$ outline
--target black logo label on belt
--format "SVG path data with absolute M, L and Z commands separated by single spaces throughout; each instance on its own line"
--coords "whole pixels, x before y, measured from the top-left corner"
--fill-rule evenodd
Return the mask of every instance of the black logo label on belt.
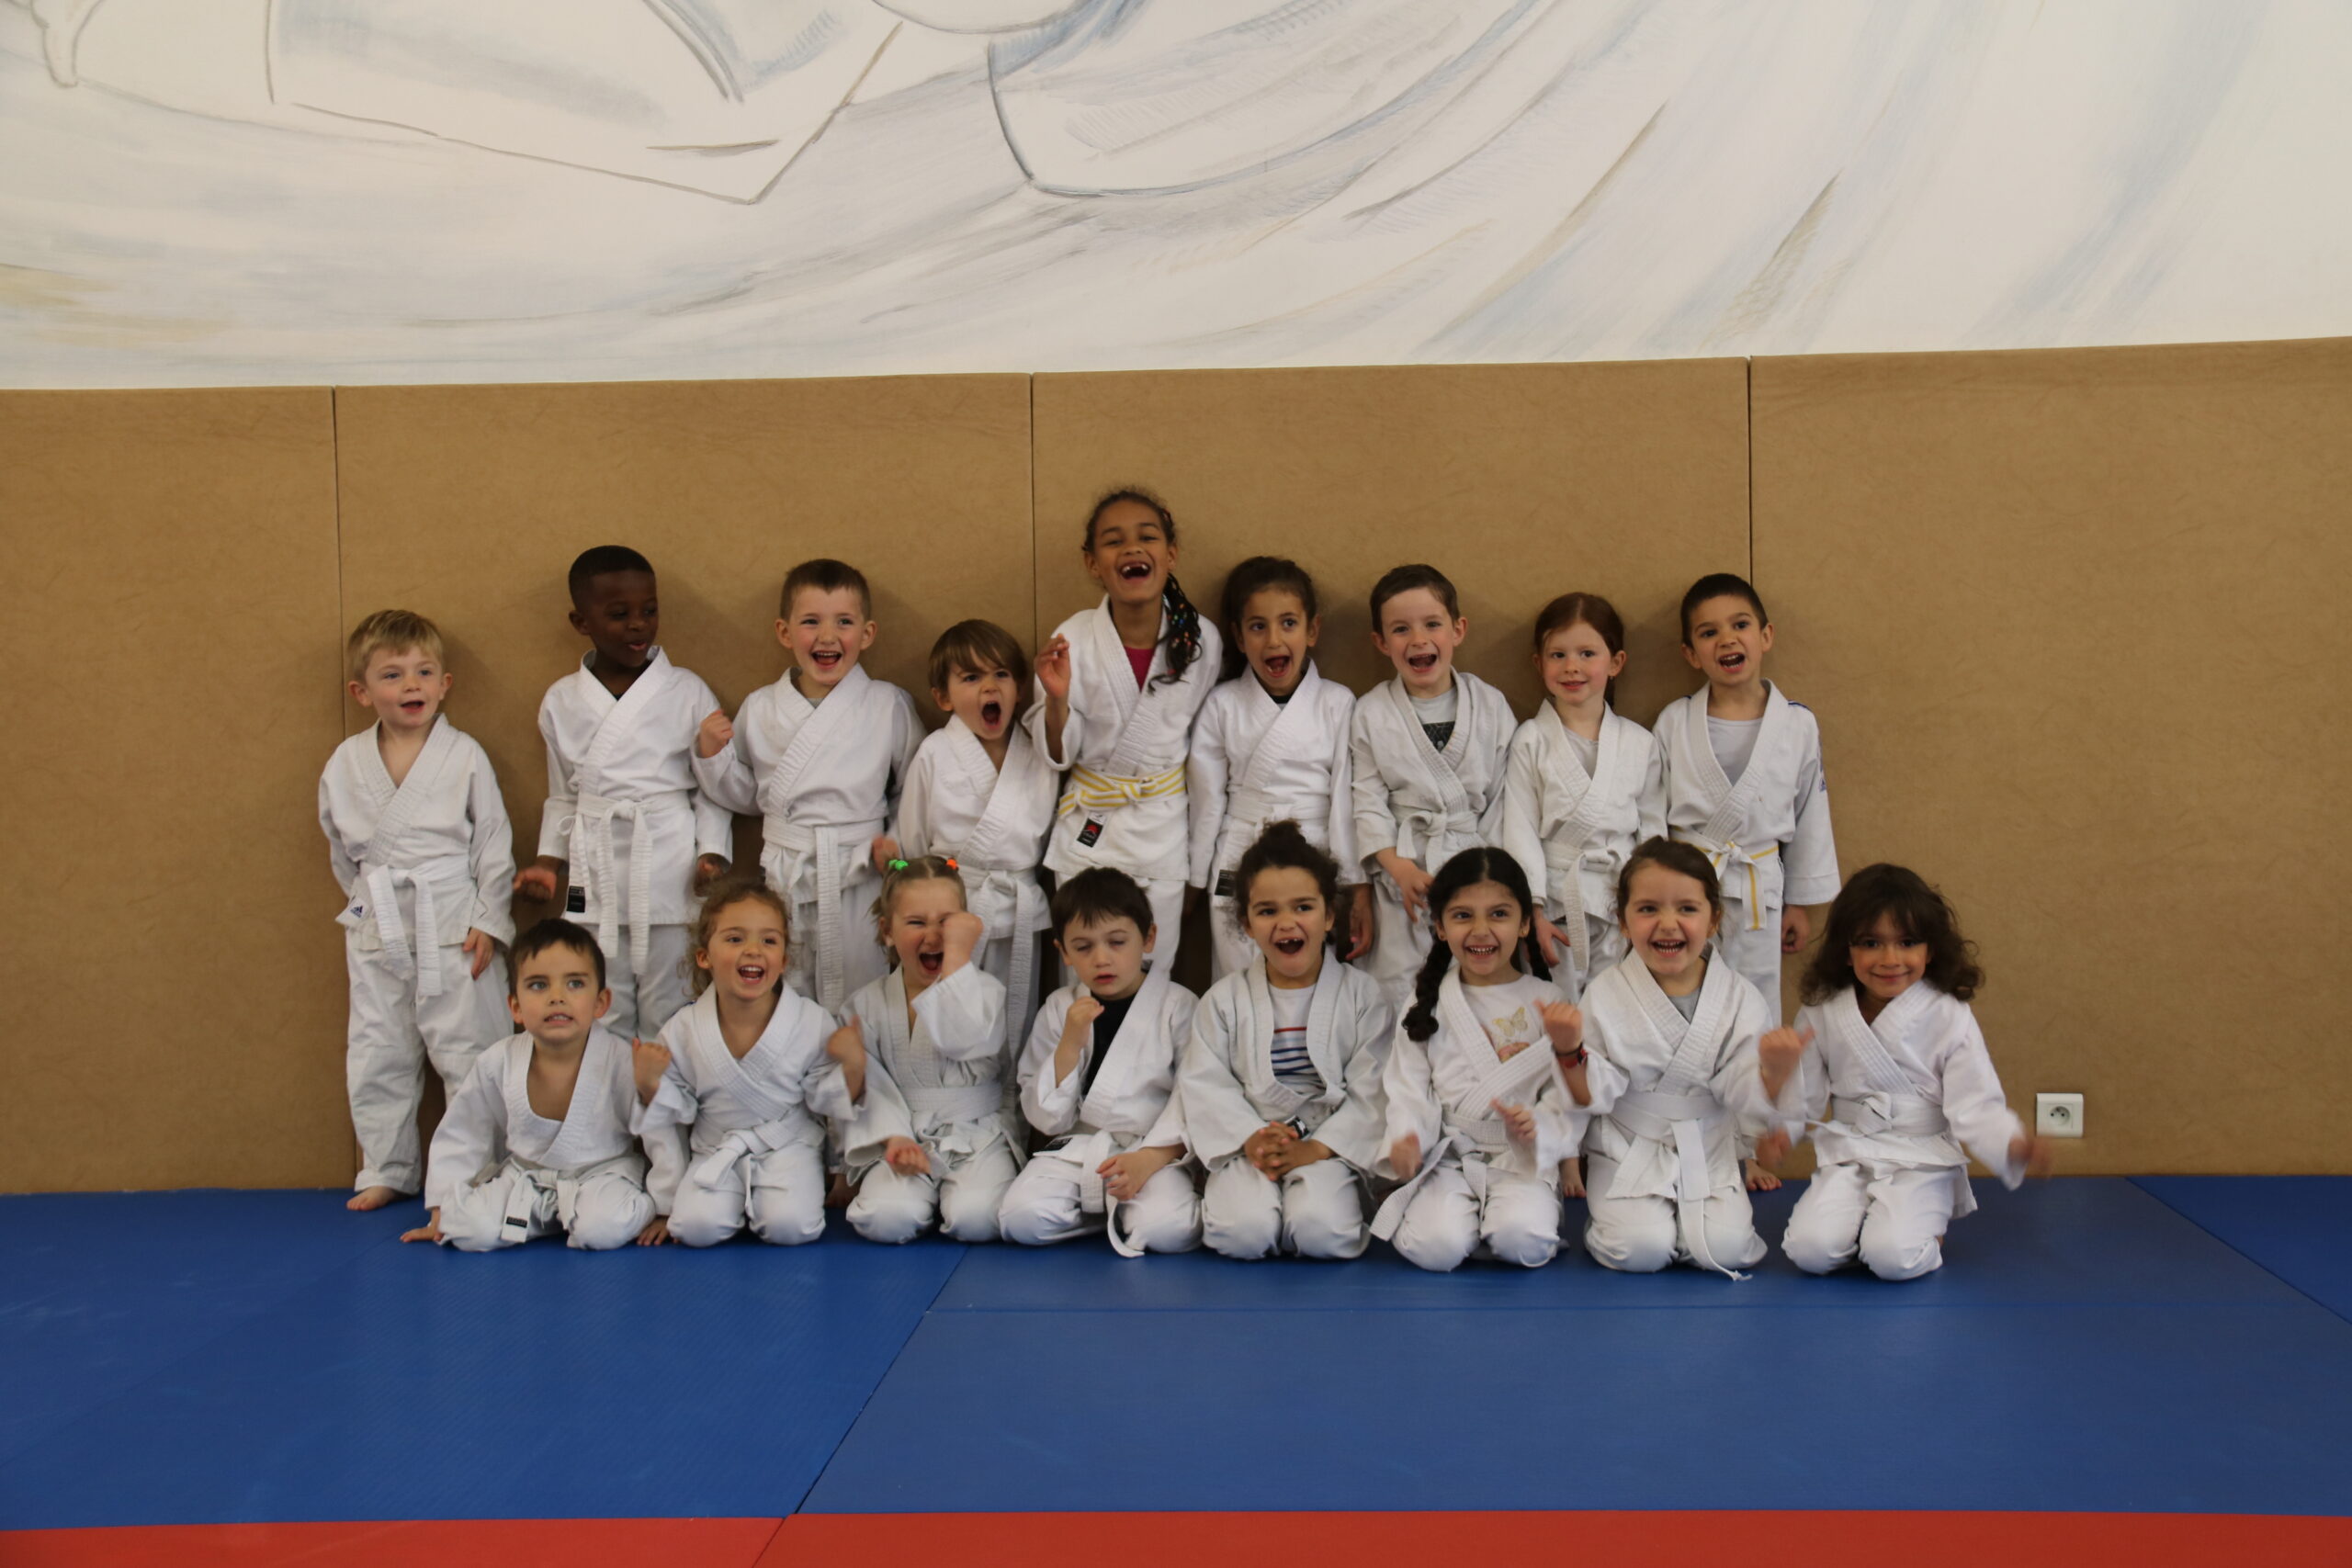
M 582 914 L 586 911 L 585 886 L 573 886 L 569 890 L 564 908 L 568 914 Z
M 1235 874 L 1231 869 L 1218 872 L 1215 885 L 1213 896 L 1219 899 L 1231 900 L 1237 897 L 1236 879 Z
M 1091 848 L 1094 846 L 1100 838 L 1104 825 L 1101 818 L 1088 818 L 1078 839 L 1079 845 Z

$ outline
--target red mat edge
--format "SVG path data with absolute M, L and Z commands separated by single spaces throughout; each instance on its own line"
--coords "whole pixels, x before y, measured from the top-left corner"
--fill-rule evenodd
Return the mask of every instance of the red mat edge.
M 783 1520 L 769 1519 L 440 1520 L 261 1523 L 0 1531 L 0 1565 L 11 1568 L 391 1568 L 427 1563 L 445 1568 L 754 1568 Z

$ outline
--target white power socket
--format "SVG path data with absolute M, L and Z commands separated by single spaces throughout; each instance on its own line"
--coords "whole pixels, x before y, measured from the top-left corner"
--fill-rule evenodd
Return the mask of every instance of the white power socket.
M 2036 1132 L 2043 1136 L 2062 1138 L 2079 1138 L 2084 1136 L 2084 1096 L 2079 1093 L 2038 1093 L 2036 1097 Z

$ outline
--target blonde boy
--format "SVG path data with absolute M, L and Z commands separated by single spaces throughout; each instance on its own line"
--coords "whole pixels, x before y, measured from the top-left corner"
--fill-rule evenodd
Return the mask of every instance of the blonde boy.
M 451 686 L 440 635 L 430 621 L 407 611 L 382 611 L 365 619 L 347 640 L 348 692 L 376 721 L 336 749 L 322 777 L 318 803 L 334 873 L 347 899 L 338 922 L 345 926 L 350 998 L 346 1056 L 347 1089 L 362 1160 L 350 1209 L 374 1209 L 421 1187 L 417 1111 L 428 1059 L 454 1100 L 482 1048 L 509 1032 L 503 981 L 486 972 L 513 931 L 508 892 L 514 874 L 510 825 L 489 759 L 477 743 L 445 720 L 438 711 Z

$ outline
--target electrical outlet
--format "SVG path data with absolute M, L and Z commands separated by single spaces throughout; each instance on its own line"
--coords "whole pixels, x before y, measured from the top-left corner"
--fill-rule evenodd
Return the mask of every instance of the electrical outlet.
M 2079 1093 L 2038 1093 L 2036 1097 L 2036 1131 L 2042 1136 L 2064 1138 L 2079 1138 L 2084 1136 L 2084 1096 Z

